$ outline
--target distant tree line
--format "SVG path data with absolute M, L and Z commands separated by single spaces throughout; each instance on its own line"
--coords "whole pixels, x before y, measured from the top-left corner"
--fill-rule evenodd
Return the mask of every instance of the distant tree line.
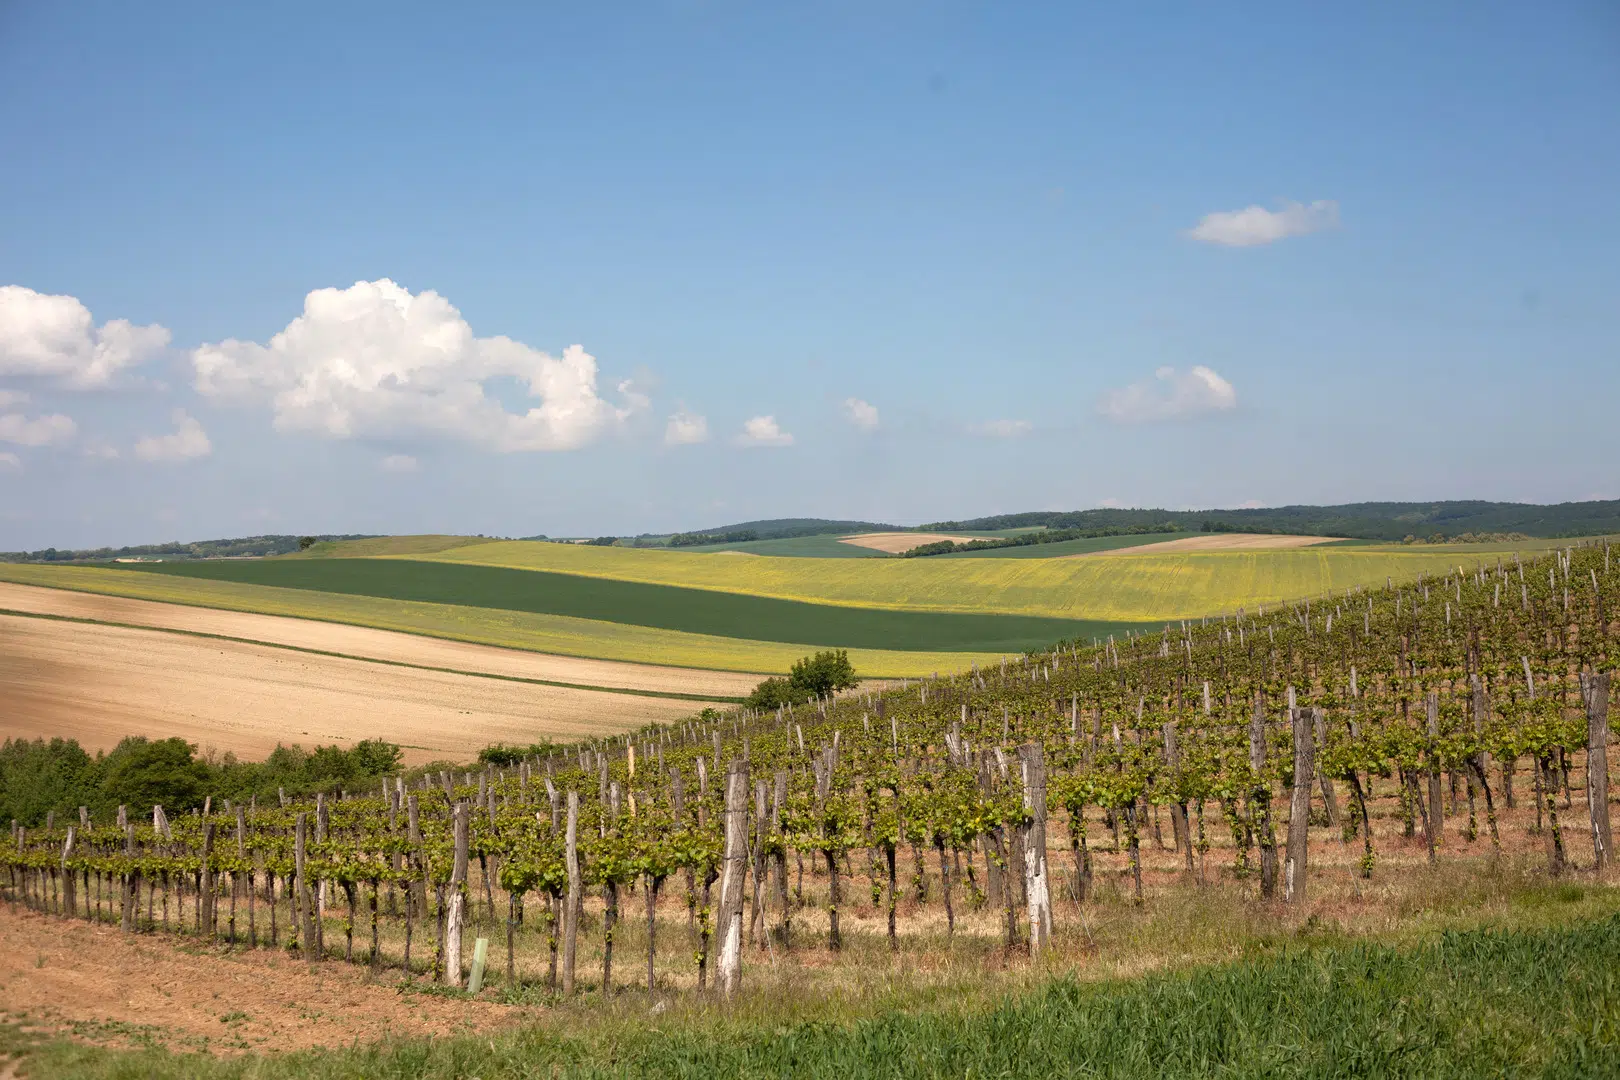
M 1409 535 L 1443 536 L 1448 541 L 1467 534 L 1521 534 L 1536 538 L 1562 538 L 1620 533 L 1620 499 L 1543 505 L 1466 500 L 1426 503 L 1377 502 L 1338 505 L 1172 511 L 1160 509 L 1100 509 L 1066 512 L 1035 512 L 997 515 L 965 520 L 936 522 L 916 527 L 919 531 L 990 530 L 1042 526 L 1051 529 L 1102 529 L 1174 522 L 1181 530 L 1201 530 L 1204 520 L 1221 522 L 1229 531 L 1328 536 L 1399 542 Z
M 668 547 L 677 547 L 754 541 L 760 539 L 759 531 L 752 529 L 740 529 L 717 533 L 678 533 L 671 536 L 667 542 Z
M 0 552 L 0 562 L 78 562 L 140 557 L 172 559 L 191 559 L 279 555 L 306 549 L 315 542 L 373 538 L 376 534 L 324 534 L 317 536 L 271 535 L 181 543 L 177 541 L 159 544 L 87 549 L 58 549 L 53 547 L 34 551 Z
M 899 553 L 902 558 L 922 557 L 960 552 L 1048 544 L 1070 540 L 1125 535 L 1138 535 L 1180 531 L 1181 526 L 1167 521 L 1156 525 L 1147 525 L 1108 529 L 1065 529 L 1037 531 L 1010 537 L 980 538 L 960 542 L 947 540 L 928 543 Z
M 1409 535 L 1403 539 L 1402 543 L 1422 545 L 1431 544 L 1514 543 L 1533 539 L 1524 533 L 1463 533 L 1451 537 L 1438 533 L 1426 538 Z
M 296 745 L 280 745 L 262 762 L 242 762 L 229 753 L 218 758 L 198 756 L 194 746 L 179 738 L 158 740 L 130 736 L 111 751 L 89 755 L 75 739 L 7 739 L 0 747 L 0 821 L 38 826 L 52 810 L 59 816 L 76 815 L 78 806 L 87 806 L 95 816 L 108 821 L 121 803 L 134 811 L 149 812 L 154 803 L 180 813 L 202 805 L 205 794 L 239 801 L 275 799 L 281 787 L 290 795 L 361 785 L 398 771 L 402 753 L 397 745 L 381 740 L 364 740 L 347 749 L 332 744 L 307 751 Z

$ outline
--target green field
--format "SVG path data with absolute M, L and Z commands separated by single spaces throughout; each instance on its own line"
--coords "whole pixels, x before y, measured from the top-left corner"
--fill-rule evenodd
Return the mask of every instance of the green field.
M 679 552 L 497 541 L 421 557 L 431 561 L 545 571 L 856 607 L 1011 614 L 1106 622 L 1149 623 L 1215 614 L 1365 586 L 1378 586 L 1494 559 L 1508 547 L 1461 552 L 1447 547 L 1333 547 L 1289 550 L 1100 555 L 1082 559 L 989 559 L 935 558 L 854 560 L 726 557 Z
M 159 573 L 145 574 L 91 567 L 0 564 L 0 581 L 169 603 L 342 623 L 480 644 L 569 656 L 702 669 L 779 674 L 815 648 L 807 643 L 780 643 L 687 633 L 603 621 L 451 604 L 426 603 L 208 580 Z M 998 654 L 967 652 L 927 652 L 884 649 L 850 649 L 851 660 L 863 676 L 882 678 L 918 677 L 996 661 Z
M 888 558 L 885 553 L 845 542 L 833 534 L 806 537 L 749 541 L 708 545 L 699 545 L 668 550 L 696 553 L 714 553 L 731 552 L 761 556 L 808 558 Z
M 306 553 L 273 559 L 120 565 L 119 569 L 0 563 L 0 579 L 172 602 L 326 620 L 566 655 L 734 671 L 779 672 L 816 647 L 845 647 L 864 675 L 903 677 L 956 670 L 1064 637 L 1087 638 L 1171 621 L 1396 581 L 1512 556 L 1513 545 L 1394 546 L 1336 545 L 1296 550 L 1143 554 L 1108 548 L 1086 559 L 1038 558 L 1056 548 L 1150 541 L 1154 536 L 1114 537 L 924 559 L 771 557 L 422 535 L 319 544 Z M 814 537 L 773 543 L 840 544 L 834 537 Z M 1535 541 L 1518 549 L 1557 546 L 1558 541 Z
M 387 559 L 235 560 L 134 564 L 125 572 L 160 574 L 320 592 L 593 619 L 622 624 L 740 639 L 856 648 L 995 653 L 1019 652 L 1065 638 L 1088 638 L 1122 632 L 1127 625 L 1031 616 L 900 610 L 807 603 L 734 593 L 490 566 L 391 558 Z

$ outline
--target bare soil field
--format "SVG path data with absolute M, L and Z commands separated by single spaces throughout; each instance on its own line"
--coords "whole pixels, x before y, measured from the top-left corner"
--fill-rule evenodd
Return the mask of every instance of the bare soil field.
M 891 533 L 864 534 L 840 538 L 841 542 L 893 554 L 899 553 L 921 545 L 946 541 L 959 542 L 967 542 L 971 537 L 932 533 Z
M 402 745 L 407 765 L 445 758 L 466 760 L 490 742 L 529 743 L 541 738 L 574 739 L 688 716 L 702 706 L 696 702 L 539 685 L 303 653 L 273 646 L 137 629 L 0 614 L 0 737 L 75 737 L 87 750 L 110 749 L 124 736 L 181 737 L 201 748 L 258 760 L 280 743 L 343 744 L 379 737 Z
M 29 1027 L 111 1045 L 152 1044 L 222 1053 L 285 1050 L 370 1042 L 386 1036 L 444 1036 L 472 1028 L 487 1030 L 528 1019 L 532 1010 L 470 1000 L 398 992 L 398 982 L 368 983 L 364 967 L 333 963 L 309 966 L 269 949 L 226 954 L 223 949 L 188 949 L 167 936 L 123 935 L 114 927 L 49 917 L 4 904 L 0 915 L 0 1010 L 12 1020 L 25 1016 Z
M 1132 547 L 1062 556 L 1061 558 L 1090 558 L 1098 556 L 1117 557 L 1141 554 L 1163 554 L 1181 552 L 1248 551 L 1284 549 L 1293 549 L 1333 542 L 1341 538 L 1329 537 L 1267 534 L 1217 533 L 1204 534 Z
M 393 662 L 584 685 L 728 697 L 747 695 L 760 678 L 755 675 L 559 656 L 321 621 L 189 606 L 0 582 L 0 609 L 205 634 Z

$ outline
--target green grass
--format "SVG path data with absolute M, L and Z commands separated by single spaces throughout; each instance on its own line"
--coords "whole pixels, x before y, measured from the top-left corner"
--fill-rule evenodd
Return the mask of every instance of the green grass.
M 1620 1075 L 1620 917 L 1555 929 L 1451 932 L 1414 946 L 1285 943 L 1236 962 L 1089 984 L 1061 975 L 1032 991 L 1007 996 L 989 1007 L 935 1005 L 842 1023 L 780 1019 L 753 1007 L 746 993 L 734 1010 L 713 1009 L 659 1021 L 637 994 L 614 1021 L 538 1024 L 506 1032 L 227 1060 L 156 1050 L 117 1051 L 11 1035 L 0 1043 L 23 1055 L 32 1075 L 97 1080 L 115 1077 L 332 1078 L 679 1077 L 809 1078 L 904 1077 L 1153 1077 L 1236 1078 L 1418 1077 L 1588 1077 Z
M 1017 652 L 1064 638 L 1103 636 L 1124 630 L 1121 624 L 1034 616 L 904 611 L 809 603 L 724 592 L 521 569 L 400 559 L 322 559 L 314 560 L 229 560 L 125 565 L 128 571 L 384 598 L 566 616 L 723 637 L 841 647 L 926 651 Z

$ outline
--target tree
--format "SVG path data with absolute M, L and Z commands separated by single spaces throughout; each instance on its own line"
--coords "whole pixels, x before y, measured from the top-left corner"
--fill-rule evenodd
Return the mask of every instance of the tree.
M 42 739 L 33 741 L 8 739 L 0 749 L 0 820 L 16 819 L 26 826 L 33 826 L 44 821 L 48 811 L 66 812 L 77 805 L 94 803 L 93 791 L 96 775 L 93 761 L 76 741 L 54 738 L 48 743 Z
M 814 655 L 797 661 L 790 670 L 789 681 L 793 688 L 812 697 L 827 696 L 835 691 L 855 687 L 859 682 L 848 656 L 846 649 L 821 651 Z
M 109 805 L 126 804 L 133 808 L 147 808 L 154 804 L 163 805 L 166 809 L 184 811 L 200 805 L 209 779 L 210 767 L 194 758 L 194 748 L 180 737 L 151 741 L 141 738 L 126 738 L 107 756 L 104 765 L 103 795 Z
M 758 684 L 748 697 L 745 704 L 756 710 L 773 710 L 779 707 L 808 699 L 807 695 L 795 696 L 795 691 L 787 679 L 779 677 L 771 677 Z
M 300 536 L 298 540 L 299 551 L 303 551 L 307 550 L 317 542 L 317 538 L 313 536 Z
M 771 677 L 757 685 L 745 703 L 750 707 L 763 710 L 790 704 L 798 704 L 858 685 L 859 680 L 845 650 L 827 650 L 799 660 L 792 666 L 788 678 Z

